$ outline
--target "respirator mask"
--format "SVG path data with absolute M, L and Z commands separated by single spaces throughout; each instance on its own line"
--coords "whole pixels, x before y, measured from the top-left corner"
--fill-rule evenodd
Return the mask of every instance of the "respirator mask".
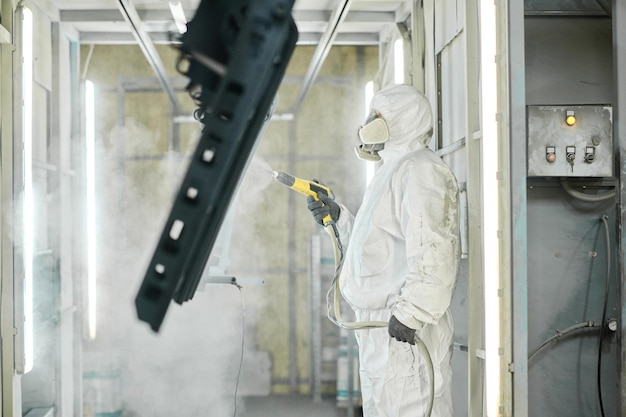
M 368 161 L 380 161 L 379 151 L 384 149 L 384 143 L 389 140 L 389 131 L 388 126 L 384 119 L 380 118 L 378 114 L 374 113 L 369 117 L 364 125 L 359 128 L 358 133 L 360 142 L 355 148 L 356 155 L 360 159 Z

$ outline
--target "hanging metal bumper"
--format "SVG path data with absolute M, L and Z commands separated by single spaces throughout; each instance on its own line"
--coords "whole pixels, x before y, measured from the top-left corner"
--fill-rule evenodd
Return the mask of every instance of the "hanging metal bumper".
M 171 300 L 181 304 L 193 297 L 223 220 L 230 203 L 253 151 L 297 41 L 298 31 L 291 15 L 294 0 L 202 0 L 181 41 L 178 69 L 190 79 L 187 89 L 198 105 L 196 116 L 203 124 L 202 134 L 135 300 L 138 318 L 149 324 L 154 331 L 159 330 Z

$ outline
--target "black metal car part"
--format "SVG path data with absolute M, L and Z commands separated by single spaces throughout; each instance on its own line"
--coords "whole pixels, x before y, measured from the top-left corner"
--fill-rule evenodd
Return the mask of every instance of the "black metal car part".
M 192 298 L 195 292 L 228 208 L 258 139 L 259 133 L 273 101 L 298 38 L 298 32 L 291 14 L 294 0 L 202 0 L 193 19 L 188 23 L 188 30 L 181 38 L 179 68 L 190 80 L 187 89 L 199 106 L 195 114 L 203 124 L 202 134 L 186 174 L 183 180 L 135 301 L 138 318 L 148 324 L 158 333 L 172 299 L 180 304 Z

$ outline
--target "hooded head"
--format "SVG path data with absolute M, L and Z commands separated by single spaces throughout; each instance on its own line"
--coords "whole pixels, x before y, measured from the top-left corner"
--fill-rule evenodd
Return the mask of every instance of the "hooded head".
M 375 94 L 371 101 L 369 123 L 377 116 L 385 121 L 387 133 L 387 140 L 377 147 L 384 149 L 377 151 L 383 160 L 403 155 L 409 152 L 427 147 L 432 135 L 432 113 L 429 100 L 413 87 L 405 85 L 392 85 L 381 90 Z M 380 132 L 380 122 L 375 129 Z

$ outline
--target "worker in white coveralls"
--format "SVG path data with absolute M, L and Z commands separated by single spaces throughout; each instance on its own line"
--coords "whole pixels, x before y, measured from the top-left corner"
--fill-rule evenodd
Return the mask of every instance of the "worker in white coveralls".
M 340 278 L 341 293 L 355 312 L 357 321 L 388 321 L 388 328 L 356 330 L 359 351 L 361 387 L 364 417 L 416 417 L 425 416 L 430 393 L 427 363 L 415 345 L 414 338 L 416 332 L 427 347 L 433 360 L 435 380 L 433 417 L 452 417 L 451 382 L 451 360 L 453 336 L 453 323 L 449 308 L 456 282 L 459 260 L 458 188 L 454 173 L 428 146 L 433 132 L 431 107 L 427 99 L 412 86 L 394 85 L 379 91 L 372 99 L 370 116 L 359 130 L 360 142 L 356 149 L 361 159 L 382 160 L 383 164 L 377 171 L 365 193 L 362 204 L 355 218 L 346 207 L 321 194 L 319 202 L 309 196 L 308 207 L 319 224 L 329 214 L 336 224 L 346 253 Z

